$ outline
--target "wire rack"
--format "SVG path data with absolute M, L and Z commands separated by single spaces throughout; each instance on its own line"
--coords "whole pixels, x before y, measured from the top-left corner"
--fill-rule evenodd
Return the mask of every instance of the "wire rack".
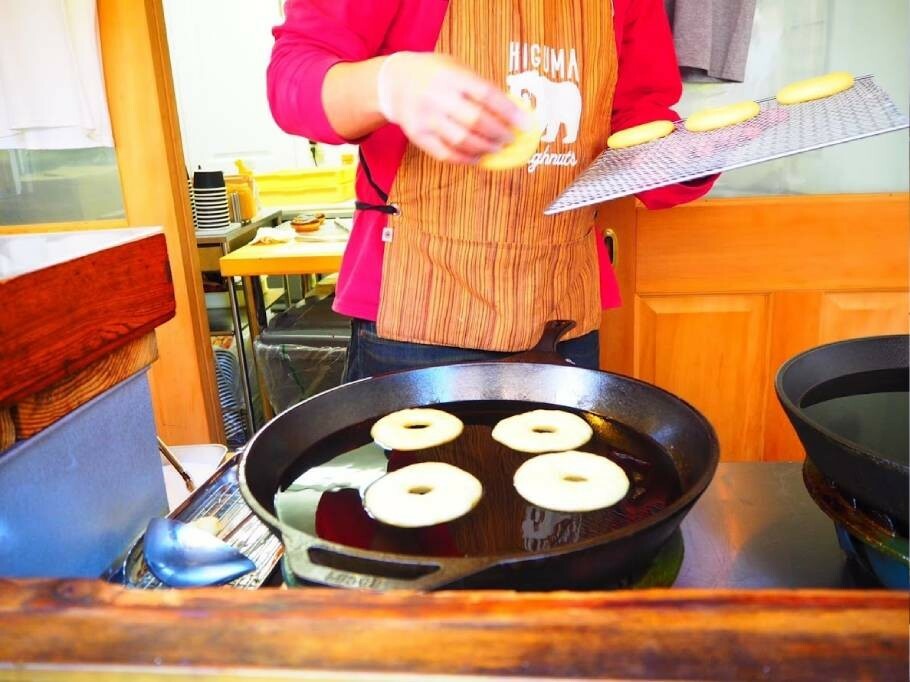
M 218 537 L 248 556 L 256 566 L 256 570 L 229 583 L 232 587 L 244 589 L 255 589 L 261 586 L 272 572 L 282 556 L 283 550 L 281 543 L 252 512 L 241 495 L 237 474 L 237 457 L 230 464 L 223 467 L 191 496 L 189 501 L 173 512 L 170 517 L 187 523 L 202 517 L 211 516 L 219 519 L 221 527 Z M 144 589 L 160 589 L 167 588 L 148 569 L 144 559 L 142 537 L 140 537 L 127 554 L 125 559 L 106 577 L 110 580 L 132 587 Z
M 773 97 L 760 101 L 761 111 L 758 117 L 738 125 L 710 132 L 694 133 L 685 130 L 682 121 L 676 121 L 676 131 L 667 137 L 641 146 L 603 152 L 544 212 L 549 215 L 601 203 L 609 200 L 817 149 L 907 128 L 908 120 L 871 75 L 858 78 L 854 87 L 832 97 L 795 105 L 779 105 Z

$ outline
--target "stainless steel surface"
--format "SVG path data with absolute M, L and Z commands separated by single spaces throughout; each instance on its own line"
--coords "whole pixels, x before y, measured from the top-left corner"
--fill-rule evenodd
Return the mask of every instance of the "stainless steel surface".
M 256 570 L 231 582 L 232 588 L 255 589 L 263 584 L 275 568 L 283 552 L 281 544 L 261 522 L 251 512 L 242 497 L 239 490 L 235 457 L 206 482 L 180 507 L 169 516 L 186 523 L 202 517 L 217 517 L 222 527 L 217 536 L 246 555 L 256 564 Z M 133 546 L 122 561 L 105 575 L 106 579 L 133 587 L 147 589 L 160 589 L 165 587 L 148 569 L 143 557 L 141 537 Z
M 682 121 L 676 122 L 677 130 L 669 136 L 645 145 L 624 149 L 604 151 L 544 212 L 549 215 L 588 206 L 651 189 L 687 181 L 791 155 L 898 130 L 908 127 L 908 119 L 898 109 L 887 93 L 876 84 L 872 76 L 864 76 L 849 90 L 828 98 L 790 106 L 779 105 L 774 98 L 760 101 L 762 112 L 756 119 L 731 127 L 706 133 L 692 133 L 685 130 Z
M 179 461 L 160 437 L 157 437 L 157 443 L 159 451 L 180 476 L 184 482 L 189 492 L 195 491 L 195 485 L 190 475 L 184 470 Z
M 257 565 L 234 547 L 211 534 L 193 526 L 173 519 L 157 518 L 150 521 L 143 539 L 143 553 L 146 563 L 153 575 L 169 587 L 200 587 L 224 584 L 255 570 Z
M 770 463 L 721 463 L 710 486 L 682 524 L 685 547 L 685 559 L 675 586 L 695 588 L 827 588 L 872 586 L 869 582 L 851 566 L 838 544 L 833 524 L 811 499 L 802 481 L 802 462 Z

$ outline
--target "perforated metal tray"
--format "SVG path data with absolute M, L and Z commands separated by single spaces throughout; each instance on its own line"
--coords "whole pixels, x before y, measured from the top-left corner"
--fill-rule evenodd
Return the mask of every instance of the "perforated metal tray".
M 244 589 L 256 589 L 266 581 L 276 566 L 283 553 L 283 548 L 280 542 L 252 512 L 242 497 L 237 476 L 237 465 L 240 456 L 235 456 L 221 467 L 180 506 L 168 516 L 187 523 L 202 517 L 211 516 L 219 519 L 221 526 L 218 537 L 242 552 L 256 564 L 258 569 L 231 582 L 228 586 Z M 166 587 L 149 571 L 144 558 L 141 535 L 123 558 L 110 568 L 103 578 L 130 587 L 145 589 L 161 589 Z
M 604 151 L 544 212 L 549 215 L 596 204 L 648 190 L 687 181 L 800 153 L 907 128 L 909 119 L 900 112 L 888 94 L 869 75 L 858 78 L 854 87 L 832 97 L 795 105 L 779 105 L 774 98 L 759 101 L 762 111 L 758 117 L 738 125 L 706 133 L 692 133 L 684 129 L 682 120 L 676 122 L 676 131 L 667 137 L 638 147 Z

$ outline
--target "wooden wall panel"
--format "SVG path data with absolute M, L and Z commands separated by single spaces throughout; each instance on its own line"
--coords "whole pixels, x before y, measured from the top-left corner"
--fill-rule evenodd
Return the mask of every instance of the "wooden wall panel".
M 910 308 L 908 308 L 908 292 L 845 292 L 824 294 L 821 298 L 819 328 L 819 344 L 872 335 L 904 333 L 910 332 Z
M 762 453 L 763 418 L 766 392 L 769 383 L 767 358 L 768 298 L 761 295 L 711 295 L 694 296 L 640 297 L 636 303 L 637 322 L 635 339 L 636 359 L 635 375 L 679 395 L 702 411 L 717 430 L 721 446 L 721 457 L 725 460 L 760 460 Z
M 769 378 L 772 383 L 782 363 L 799 353 L 820 345 L 846 339 L 884 334 L 903 333 L 910 331 L 908 316 L 908 295 L 906 291 L 884 292 L 786 292 L 773 295 L 769 361 Z M 798 460 L 803 458 L 804 451 L 771 386 L 768 391 L 766 404 L 764 460 Z
M 177 306 L 176 318 L 157 331 L 160 358 L 151 371 L 150 378 L 157 427 L 161 438 L 172 444 L 223 441 L 207 319 L 205 315 L 198 261 L 187 193 L 182 150 L 161 5 L 160 0 L 98 0 L 101 49 L 127 219 L 130 225 L 162 225 L 166 236 Z
M 875 291 L 906 288 L 910 271 L 908 265 L 910 199 L 904 194 L 749 198 L 704 201 L 666 211 L 638 211 L 638 243 L 637 290 L 639 294 L 865 289 Z
M 768 388 L 766 395 L 764 444 L 762 460 L 789 461 L 801 460 L 804 456 L 804 451 L 791 425 L 779 403 L 773 385 L 778 370 L 789 358 L 818 345 L 821 296 L 820 292 L 783 292 L 774 294 L 771 298 L 771 318 L 769 335 Z

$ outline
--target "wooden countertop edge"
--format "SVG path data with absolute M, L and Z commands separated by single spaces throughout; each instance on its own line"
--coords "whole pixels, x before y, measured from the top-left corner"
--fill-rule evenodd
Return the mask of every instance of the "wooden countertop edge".
M 222 276 L 292 275 L 312 274 L 333 272 L 339 269 L 344 248 L 340 243 L 337 252 L 304 254 L 296 253 L 283 253 L 274 250 L 257 254 L 241 253 L 246 246 L 223 257 L 219 261 Z
M 173 665 L 201 673 L 206 669 L 349 671 L 382 674 L 584 677 L 631 679 L 805 678 L 896 679 L 907 673 L 909 594 L 897 591 L 769 590 L 752 591 L 663 589 L 650 591 L 521 593 L 503 591 L 375 594 L 318 589 L 241 591 L 218 589 L 174 591 L 131 591 L 97 581 L 0 580 L 0 667 L 35 665 L 64 666 L 129 666 L 152 670 Z

